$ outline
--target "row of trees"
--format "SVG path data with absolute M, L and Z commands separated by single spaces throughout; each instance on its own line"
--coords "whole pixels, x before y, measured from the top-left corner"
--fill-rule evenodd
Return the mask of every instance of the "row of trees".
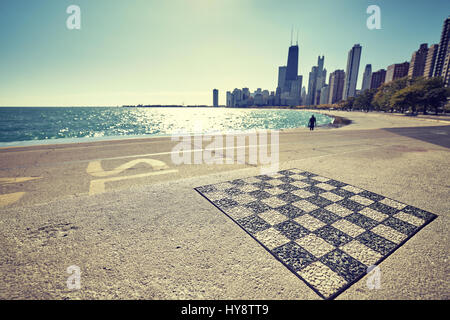
M 347 110 L 381 111 L 392 112 L 399 112 L 404 113 L 409 112 L 416 114 L 419 112 L 426 114 L 431 111 L 435 113 L 449 111 L 447 100 L 450 95 L 450 88 L 445 88 L 442 78 L 438 77 L 426 79 L 421 77 L 412 79 L 405 77 L 384 84 L 377 89 L 371 89 L 363 92 L 355 98 L 352 97 L 339 103 L 336 108 Z M 447 109 L 443 106 L 447 105 Z

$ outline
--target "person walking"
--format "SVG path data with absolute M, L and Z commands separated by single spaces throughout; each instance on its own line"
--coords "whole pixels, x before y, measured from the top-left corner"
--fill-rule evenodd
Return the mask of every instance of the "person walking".
M 313 131 L 316 124 L 316 119 L 313 114 L 309 120 L 309 124 L 308 125 L 310 129 L 310 131 Z

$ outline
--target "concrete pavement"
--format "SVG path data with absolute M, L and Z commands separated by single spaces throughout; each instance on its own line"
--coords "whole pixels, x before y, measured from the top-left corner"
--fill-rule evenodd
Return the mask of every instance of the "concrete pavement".
M 81 144 L 26 147 L 0 149 L 0 298 L 7 299 L 224 299 L 320 299 L 317 295 L 228 218 L 195 191 L 193 187 L 260 174 L 260 167 L 246 163 L 237 163 L 230 165 L 174 165 L 171 156 L 176 143 L 167 138 L 151 138 Z M 434 213 L 440 216 L 379 265 L 383 274 L 381 290 L 368 290 L 364 277 L 340 295 L 337 299 L 449 299 L 448 283 L 449 221 L 449 153 L 450 127 L 441 122 L 378 114 L 326 112 L 347 117 L 353 121 L 351 125 L 337 129 L 322 129 L 312 132 L 303 129 L 285 130 L 280 135 L 280 169 L 298 168 L 343 181 Z M 72 264 L 81 268 L 81 290 L 68 290 L 66 282 L 69 275 L 66 270 Z

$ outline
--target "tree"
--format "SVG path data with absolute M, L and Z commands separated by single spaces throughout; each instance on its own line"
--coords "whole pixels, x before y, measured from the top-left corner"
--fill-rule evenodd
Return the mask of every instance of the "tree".
M 377 91 L 376 89 L 369 89 L 371 90 L 366 90 L 363 92 L 355 99 L 353 107 L 359 109 L 369 111 L 373 110 L 373 106 L 372 102 L 375 95 Z
M 402 113 L 411 108 L 414 115 L 417 111 L 417 107 L 422 100 L 423 92 L 422 86 L 416 84 L 404 88 L 396 92 L 391 96 L 390 101 L 390 105 L 392 109 L 400 109 Z
M 427 106 L 434 109 L 436 115 L 438 114 L 439 110 L 442 106 L 447 100 L 447 99 L 450 95 L 450 88 L 435 88 L 426 92 L 423 98 L 424 107 L 425 106 Z
M 381 110 L 393 112 L 393 109 L 390 101 L 393 95 L 400 90 L 407 86 L 407 77 L 397 79 L 388 83 L 386 83 L 379 87 L 373 99 L 373 104 L 377 110 Z

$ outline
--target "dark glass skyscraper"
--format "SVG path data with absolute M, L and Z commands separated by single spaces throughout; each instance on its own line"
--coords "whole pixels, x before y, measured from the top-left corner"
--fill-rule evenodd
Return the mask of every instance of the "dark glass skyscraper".
M 440 42 L 436 59 L 436 62 L 435 66 L 434 75 L 436 77 L 442 76 L 443 66 L 444 68 L 444 63 L 448 48 L 448 46 L 450 39 L 450 17 L 448 17 L 444 22 Z
M 294 45 L 289 47 L 288 59 L 286 73 L 286 80 L 290 80 L 293 81 L 297 79 L 298 73 L 298 67 L 299 49 L 298 45 Z

